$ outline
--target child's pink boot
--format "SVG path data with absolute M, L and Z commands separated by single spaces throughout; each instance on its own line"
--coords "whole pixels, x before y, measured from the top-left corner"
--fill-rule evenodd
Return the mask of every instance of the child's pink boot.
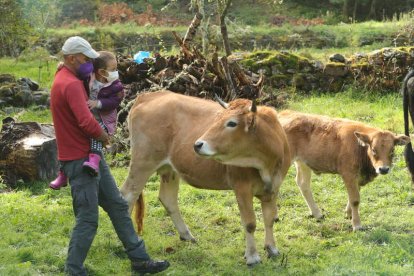
M 58 190 L 62 187 L 68 186 L 67 185 L 67 178 L 65 174 L 61 171 L 60 170 L 57 177 L 54 181 L 50 182 L 49 186 L 51 189 Z
M 97 176 L 99 171 L 99 165 L 101 158 L 99 154 L 90 153 L 89 156 L 89 160 L 84 162 L 83 165 L 84 168 L 93 176 Z

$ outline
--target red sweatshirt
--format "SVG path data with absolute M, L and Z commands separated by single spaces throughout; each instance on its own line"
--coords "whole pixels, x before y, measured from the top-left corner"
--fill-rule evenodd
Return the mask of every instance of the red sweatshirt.
M 99 137 L 103 130 L 93 116 L 87 105 L 87 94 L 82 82 L 65 66 L 56 73 L 51 90 L 51 100 L 50 105 L 55 131 L 58 153 L 58 160 L 65 161 L 75 160 L 87 157 L 90 150 L 90 139 Z

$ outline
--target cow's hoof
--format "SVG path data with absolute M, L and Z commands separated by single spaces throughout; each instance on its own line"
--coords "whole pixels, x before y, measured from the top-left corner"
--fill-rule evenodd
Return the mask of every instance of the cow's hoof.
M 353 228 L 353 232 L 362 231 L 368 230 L 366 228 L 360 225 L 357 226 L 354 226 Z
M 265 249 L 268 255 L 268 258 L 272 258 L 277 256 L 281 254 L 280 253 L 279 251 L 276 247 L 268 245 L 264 247 L 266 248 Z
M 182 235 L 180 235 L 180 240 L 183 241 L 188 241 L 193 243 L 197 243 L 197 241 L 192 235 L 190 232 L 188 232 Z
M 318 214 L 320 215 L 316 215 L 312 216 L 317 220 L 315 221 L 320 222 L 324 220 L 325 218 L 326 217 L 322 214 Z
M 259 257 L 258 253 L 254 253 L 254 254 L 247 256 L 249 255 L 245 255 L 246 260 L 246 264 L 249 266 L 253 266 L 260 263 L 261 262 L 260 255 Z

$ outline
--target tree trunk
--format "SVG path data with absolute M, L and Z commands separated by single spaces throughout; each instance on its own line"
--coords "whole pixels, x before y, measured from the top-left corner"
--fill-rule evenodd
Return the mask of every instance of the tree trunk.
M 357 11 L 358 7 L 358 0 L 354 0 L 353 16 L 353 22 L 356 22 Z
M 370 11 L 368 16 L 369 18 L 374 20 L 378 18 L 376 16 L 377 0 L 372 0 L 370 8 Z
M 39 180 L 48 180 L 56 176 L 59 168 L 57 157 L 57 150 L 54 130 L 53 125 L 43 124 L 39 124 L 35 122 L 16 123 L 11 118 L 7 118 L 3 121 L 3 125 L 0 134 L 0 174 L 3 175 L 5 182 L 13 186 L 17 181 L 21 179 L 28 182 Z
M 201 13 L 197 12 L 194 17 L 189 27 L 188 28 L 183 40 L 183 44 L 188 50 L 189 48 L 189 44 L 192 42 L 197 31 L 197 29 L 200 25 L 201 21 L 203 17 Z
M 202 52 L 204 56 L 207 56 L 208 52 L 208 23 L 209 19 L 206 18 L 205 11 L 205 0 L 199 0 L 199 12 L 202 16 L 201 26 L 202 46 Z
M 349 5 L 350 0 L 344 0 L 342 12 L 343 18 L 345 22 L 348 22 L 349 18 Z
M 227 27 L 225 23 L 225 18 L 229 7 L 231 3 L 231 0 L 226 0 L 226 2 L 222 11 L 221 10 L 220 19 L 220 24 L 222 37 L 225 50 L 226 56 L 230 56 L 231 54 L 231 50 L 229 42 L 228 35 Z

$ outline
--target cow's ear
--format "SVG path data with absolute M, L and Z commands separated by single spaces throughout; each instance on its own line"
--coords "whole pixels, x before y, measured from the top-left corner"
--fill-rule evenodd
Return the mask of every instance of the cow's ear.
M 355 131 L 354 134 L 357 138 L 358 142 L 361 146 L 368 146 L 370 144 L 370 140 L 368 135 L 360 132 Z
M 409 137 L 405 135 L 397 135 L 396 137 L 395 135 L 394 144 L 397 145 L 405 145 L 409 143 L 410 141 L 410 137 Z
M 255 128 L 256 122 L 256 118 L 255 113 L 249 113 L 251 114 L 247 114 L 246 119 L 245 132 L 247 132 Z

